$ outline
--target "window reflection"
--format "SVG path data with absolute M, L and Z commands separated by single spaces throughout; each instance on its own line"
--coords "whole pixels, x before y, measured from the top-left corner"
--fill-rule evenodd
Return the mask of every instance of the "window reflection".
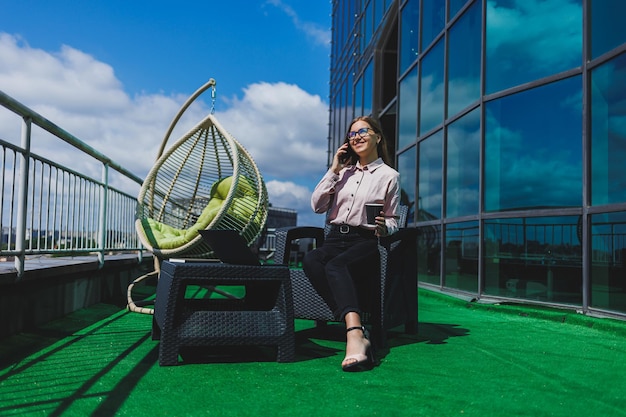
M 484 168 L 485 174 L 484 211 L 536 208 L 582 206 L 582 141 L 580 128 L 582 124 L 581 95 L 581 80 L 578 76 L 486 103 L 485 157 Z
M 418 192 L 418 221 L 426 221 L 440 218 L 442 209 L 442 147 L 443 135 L 441 130 L 433 135 L 419 143 L 419 172 L 418 179 L 419 183 Z
M 339 87 L 336 95 L 333 100 L 332 123 L 333 135 L 329 144 L 330 149 L 336 150 L 343 142 L 347 128 L 348 118 L 352 119 L 352 106 L 348 102 L 348 98 L 352 96 L 347 92 L 351 91 L 351 79 L 349 79 Z M 330 166 L 332 159 L 334 152 L 329 152 L 327 162 Z
M 444 41 L 441 40 L 423 57 L 420 90 L 420 107 L 419 111 L 420 117 L 419 131 L 422 135 L 434 128 L 443 122 L 444 98 Z
M 375 31 L 377 27 L 378 28 L 381 22 L 383 16 L 385 12 L 385 4 L 384 6 L 385 1 L 383 0 L 375 0 L 374 2 L 373 0 L 374 6 L 374 25 Z
M 485 221 L 484 243 L 485 293 L 499 296 L 578 304 L 582 302 L 582 257 L 580 216 L 562 216 L 555 217 L 497 219 Z
M 446 225 L 445 273 L 445 277 L 444 286 L 474 293 L 478 293 L 478 260 L 479 236 L 478 221 L 466 222 Z
M 626 312 L 626 286 L 623 279 L 626 274 L 626 212 L 618 212 L 592 216 L 591 243 L 592 248 L 591 253 L 592 270 L 591 275 L 591 306 L 601 308 Z
M 419 0 L 408 0 L 408 1 L 402 11 L 401 18 L 401 30 L 400 53 L 400 74 L 403 74 L 415 60 L 418 56 L 419 14 Z
M 372 113 L 373 105 L 373 60 L 371 60 L 365 70 L 363 78 L 363 91 L 363 111 L 362 115 L 369 115 Z
M 479 208 L 479 187 L 480 127 L 480 113 L 478 108 L 448 126 L 447 148 L 446 185 L 447 189 L 446 200 L 446 218 L 467 215 L 478 214 Z
M 626 54 L 623 54 L 595 69 L 591 74 L 592 86 L 592 131 L 591 135 L 592 145 L 592 204 L 597 205 L 626 201 L 626 149 L 624 145 L 626 141 L 626 88 Z
M 400 174 L 401 200 L 401 204 L 409 206 L 409 213 L 408 215 L 409 223 L 413 223 L 415 218 L 415 202 L 416 192 L 415 188 L 416 166 L 416 148 L 413 147 L 398 156 L 398 170 Z
M 419 233 L 417 254 L 418 262 L 418 281 L 436 285 L 440 285 L 441 279 L 440 280 L 441 244 L 441 226 L 437 225 L 419 227 Z
M 465 4 L 468 0 L 449 0 L 449 20 L 451 20 L 455 17 L 458 12 Z
M 436 37 L 444 28 L 446 20 L 445 19 L 445 6 L 446 0 L 429 0 L 422 2 L 422 28 L 421 35 L 422 33 L 421 50 L 424 51 Z
M 626 0 L 351 0 L 333 2 L 333 38 L 331 57 L 331 119 L 329 147 L 337 149 L 353 116 L 378 110 L 400 171 L 401 202 L 410 206 L 410 221 L 420 229 L 419 281 L 433 285 L 481 294 L 577 305 L 584 310 L 602 309 L 626 315 L 626 78 Z M 584 212 L 586 241 L 582 245 L 582 218 L 577 215 Z M 385 9 L 391 12 L 389 19 L 381 19 Z
M 361 36 L 358 38 L 362 41 L 360 47 L 363 52 L 365 50 L 371 38 L 372 28 L 372 2 L 366 6 L 366 7 L 362 14 L 360 22 L 360 30 Z
M 337 143 L 339 138 L 346 134 L 342 132 L 343 125 L 342 122 L 342 108 L 339 101 L 337 101 L 334 106 L 333 111 L 333 132 L 334 134 L 332 138 L 332 143 L 328 145 L 333 149 L 337 149 L 339 147 Z
M 361 115 L 365 115 L 364 110 L 363 83 L 363 77 L 360 77 L 357 82 L 355 86 L 354 98 L 355 114 Z
M 452 116 L 478 99 L 480 95 L 481 43 L 481 2 L 477 1 L 455 24 L 449 33 L 448 74 L 448 117 Z
M 398 149 L 403 149 L 416 141 L 417 131 L 417 66 L 400 82 L 398 120 L 399 118 L 398 143 Z
M 626 14 L 626 3 L 622 0 L 595 0 L 591 2 L 591 54 L 593 59 L 626 42 L 626 25 L 624 25 L 624 17 Z
M 486 35 L 486 93 L 491 93 L 528 82 L 569 69 L 579 67 L 581 63 L 582 45 L 582 0 L 556 0 L 532 2 L 532 7 L 528 7 L 529 2 L 521 0 L 487 0 Z

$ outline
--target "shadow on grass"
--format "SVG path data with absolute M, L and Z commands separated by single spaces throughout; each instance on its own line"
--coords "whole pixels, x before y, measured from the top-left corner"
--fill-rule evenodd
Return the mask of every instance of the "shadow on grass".
M 183 360 L 181 364 L 221 363 L 276 362 L 276 348 L 260 346 L 238 346 L 210 347 L 202 346 L 182 348 L 180 355 Z M 301 362 L 335 356 L 343 351 L 345 347 L 345 326 L 341 324 L 329 324 L 324 326 L 314 327 L 302 330 L 296 331 L 296 357 L 294 362 Z M 449 338 L 456 337 L 469 336 L 469 330 L 454 324 L 424 323 L 419 322 L 417 334 L 405 334 L 399 328 L 389 331 L 388 348 L 377 348 L 377 355 L 381 360 L 395 347 L 420 343 L 435 344 L 445 344 Z M 328 346 L 328 341 L 333 346 L 336 342 L 338 347 Z
M 36 412 L 50 416 L 62 416 L 77 402 L 83 405 L 85 399 L 91 397 L 90 392 L 114 381 L 112 389 L 102 391 L 107 393 L 105 401 L 98 404 L 98 408 L 107 412 L 96 411 L 95 415 L 115 415 L 115 411 L 123 404 L 129 393 L 153 365 L 157 357 L 155 347 L 132 364 L 130 372 L 126 368 L 127 358 L 137 352 L 150 337 L 150 333 L 135 326 L 126 320 L 126 312 L 120 311 L 94 323 L 110 308 L 104 307 L 76 313 L 61 321 L 55 321 L 37 330 L 37 337 L 26 350 L 21 339 L 12 349 L 22 348 L 23 354 L 13 354 L 14 364 L 3 371 L 0 381 L 0 415 L 16 411 L 24 415 L 31 415 Z M 29 392 L 27 397 L 12 395 L 21 391 Z M 29 356 L 23 357 L 38 346 L 39 351 Z
M 418 332 L 414 335 L 403 335 L 412 339 L 413 339 L 417 342 L 425 342 L 429 344 L 445 344 L 450 337 L 459 337 L 468 336 L 470 332 L 469 330 L 458 325 L 454 324 L 431 323 L 425 322 L 420 322 L 418 325 Z
M 275 362 L 277 357 L 277 347 L 263 346 L 195 346 L 193 347 L 182 347 L 179 353 L 182 360 L 178 365 L 193 364 L 228 363 L 269 362 Z M 315 342 L 314 339 L 323 339 L 331 341 L 339 341 L 336 335 L 337 331 L 331 328 L 336 326 L 329 326 L 321 331 L 317 328 L 297 331 L 295 335 L 295 358 L 293 362 L 302 362 L 336 355 L 341 350 L 330 347 L 323 346 Z
M 79 310 L 69 315 L 25 331 L 19 334 L 0 340 L 0 370 L 20 362 L 39 351 L 44 349 L 86 327 L 101 320 L 105 320 L 121 310 L 118 306 L 107 304 L 98 304 L 85 309 Z

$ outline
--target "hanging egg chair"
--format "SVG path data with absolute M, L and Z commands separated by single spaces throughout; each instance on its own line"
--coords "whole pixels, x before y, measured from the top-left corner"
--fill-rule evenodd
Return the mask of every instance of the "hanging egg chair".
M 264 181 L 253 159 L 243 146 L 222 127 L 211 110 L 210 114 L 166 150 L 167 141 L 180 117 L 193 101 L 207 89 L 212 88 L 213 100 L 215 96 L 215 80 L 211 79 L 193 94 L 181 108 L 171 124 L 164 138 L 155 163 L 145 179 L 138 195 L 135 225 L 140 241 L 155 257 L 155 271 L 150 274 L 159 274 L 161 260 L 172 258 L 209 258 L 213 256 L 212 250 L 199 235 L 198 229 L 224 229 L 237 230 L 250 246 L 258 238 L 265 224 L 268 213 L 268 196 Z M 128 289 L 129 309 L 152 314 L 152 310 L 136 306 L 131 297 L 132 288 L 143 276 L 134 281 Z

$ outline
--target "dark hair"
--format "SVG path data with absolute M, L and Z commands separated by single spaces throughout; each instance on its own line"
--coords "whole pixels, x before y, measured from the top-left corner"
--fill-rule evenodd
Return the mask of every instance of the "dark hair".
M 345 138 L 355 122 L 359 121 L 363 121 L 369 124 L 370 128 L 377 134 L 380 135 L 381 139 L 377 145 L 377 150 L 378 156 L 382 158 L 384 162 L 388 165 L 390 165 L 390 159 L 388 150 L 387 145 L 387 141 L 385 137 L 380 124 L 378 120 L 371 116 L 360 116 L 353 119 L 350 123 Z M 356 160 L 351 161 L 355 163 L 357 158 L 352 158 Z

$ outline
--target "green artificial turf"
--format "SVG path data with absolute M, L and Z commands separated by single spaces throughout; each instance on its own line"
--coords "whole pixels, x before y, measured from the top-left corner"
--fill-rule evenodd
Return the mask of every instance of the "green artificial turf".
M 186 351 L 181 366 L 162 367 L 158 366 L 158 343 L 150 338 L 152 317 L 102 305 L 78 312 L 27 335 L 20 335 L 0 342 L 2 357 L 0 376 L 0 416 L 420 416 L 626 416 L 626 323 L 608 319 L 589 318 L 567 311 L 538 308 L 470 303 L 425 290 L 419 290 L 419 333 L 415 335 L 392 334 L 389 351 L 384 352 L 380 366 L 365 373 L 344 373 L 339 367 L 344 354 L 343 331 L 339 325 L 317 330 L 311 322 L 296 320 L 297 360 L 292 363 L 275 363 L 273 350 L 264 348 L 197 349 Z

